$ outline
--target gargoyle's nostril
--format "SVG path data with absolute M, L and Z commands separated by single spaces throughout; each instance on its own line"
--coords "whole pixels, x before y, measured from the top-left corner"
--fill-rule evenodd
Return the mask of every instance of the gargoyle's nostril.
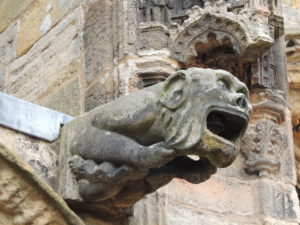
M 247 107 L 247 103 L 245 97 L 241 96 L 237 98 L 236 101 L 236 105 L 242 108 L 246 108 Z

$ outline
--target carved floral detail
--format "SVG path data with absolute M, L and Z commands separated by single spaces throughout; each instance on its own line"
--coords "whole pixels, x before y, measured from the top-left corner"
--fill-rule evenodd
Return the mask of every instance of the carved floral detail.
M 244 148 L 242 150 L 246 158 L 246 172 L 249 174 L 256 174 L 260 177 L 264 177 L 273 175 L 277 174 L 280 170 L 280 157 L 282 150 L 286 147 L 287 143 L 287 137 L 283 132 L 280 126 L 272 121 L 268 120 L 264 120 L 254 125 L 249 126 L 245 136 L 243 140 L 244 144 Z

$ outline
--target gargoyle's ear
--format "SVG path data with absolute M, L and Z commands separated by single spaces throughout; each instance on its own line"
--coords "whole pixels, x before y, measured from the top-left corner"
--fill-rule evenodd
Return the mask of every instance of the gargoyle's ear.
M 188 84 L 186 76 L 183 72 L 179 71 L 170 76 L 164 83 L 160 99 L 161 103 L 165 106 L 170 109 L 175 109 L 179 107 L 185 100 L 187 96 L 188 86 Z

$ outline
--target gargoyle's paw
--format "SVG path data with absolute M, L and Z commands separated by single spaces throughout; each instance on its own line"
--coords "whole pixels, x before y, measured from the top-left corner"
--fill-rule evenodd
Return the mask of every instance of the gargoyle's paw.
M 85 174 L 84 163 L 85 160 L 81 158 L 81 157 L 77 155 L 73 155 L 69 160 L 69 166 L 71 170 L 78 180 L 84 178 L 86 173 Z
M 164 148 L 164 146 L 161 142 L 159 143 L 158 143 L 148 147 L 147 151 L 142 156 L 140 160 L 143 167 L 150 168 L 158 167 L 164 165 L 175 157 L 175 151 L 172 149 L 168 149 Z
M 81 157 L 77 155 L 73 155 L 70 159 L 69 161 L 69 165 L 71 170 L 78 180 L 80 179 L 84 179 L 92 181 L 94 176 L 98 176 L 100 173 L 100 171 L 96 170 L 98 169 L 98 165 L 92 160 L 86 160 Z M 103 174 L 103 172 L 101 171 L 102 173 L 100 174 Z
M 112 163 L 106 162 L 104 162 L 94 167 L 92 171 L 91 169 L 89 172 L 89 180 L 93 182 L 105 182 L 110 179 L 109 176 L 110 172 L 116 169 L 116 168 Z
M 83 167 L 84 163 L 85 160 L 81 157 L 77 155 L 73 155 L 69 160 L 69 164 L 71 168 L 81 168 Z
M 114 180 L 123 179 L 127 179 L 127 177 L 131 175 L 133 173 L 134 169 L 134 168 L 128 165 L 123 165 L 117 168 L 112 171 L 111 171 L 110 175 L 111 179 L 116 179 Z

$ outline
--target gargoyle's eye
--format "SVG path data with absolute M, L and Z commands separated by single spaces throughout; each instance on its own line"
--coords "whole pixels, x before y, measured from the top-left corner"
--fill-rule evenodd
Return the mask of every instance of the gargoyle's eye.
M 229 86 L 227 81 L 223 79 L 219 79 L 218 81 L 217 79 L 217 84 L 219 88 L 225 89 L 229 89 Z

